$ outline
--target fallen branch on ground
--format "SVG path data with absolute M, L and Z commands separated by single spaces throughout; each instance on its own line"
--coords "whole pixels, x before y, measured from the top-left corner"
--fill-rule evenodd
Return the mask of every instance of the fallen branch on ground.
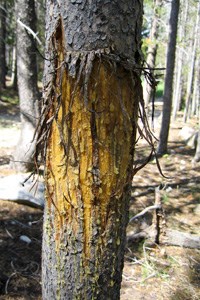
M 161 201 L 160 193 L 159 189 L 155 189 L 155 204 L 146 208 L 141 212 L 134 216 L 130 221 L 131 222 L 138 218 L 142 216 L 146 213 L 151 210 L 155 210 L 152 221 L 152 225 L 148 227 L 144 230 L 135 234 L 127 235 L 127 242 L 129 243 L 138 240 L 144 239 L 148 240 L 148 243 L 153 244 L 167 245 L 183 247 L 187 248 L 200 249 L 200 236 L 167 228 L 166 223 L 165 216 Z

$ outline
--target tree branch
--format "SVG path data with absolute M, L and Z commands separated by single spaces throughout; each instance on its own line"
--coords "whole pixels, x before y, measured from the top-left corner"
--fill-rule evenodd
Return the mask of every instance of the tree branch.
M 17 21 L 20 25 L 26 29 L 34 38 L 38 43 L 40 45 L 42 45 L 42 43 L 40 39 L 39 39 L 37 35 L 38 35 L 38 32 L 36 33 L 29 27 L 26 25 L 18 18 Z
M 147 212 L 151 210 L 160 209 L 161 207 L 161 205 L 157 204 L 159 205 L 154 205 L 147 207 L 139 213 L 132 217 L 129 221 L 129 223 L 142 216 L 147 213 Z

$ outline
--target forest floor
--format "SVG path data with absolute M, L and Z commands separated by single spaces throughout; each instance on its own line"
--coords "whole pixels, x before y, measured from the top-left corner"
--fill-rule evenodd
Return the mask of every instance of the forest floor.
M 172 123 L 169 140 L 169 153 L 160 159 L 162 170 L 168 179 L 161 176 L 154 160 L 136 174 L 133 181 L 133 189 L 130 212 L 130 217 L 135 215 L 146 207 L 154 204 L 155 198 L 154 191 L 157 186 L 161 186 L 162 203 L 166 216 L 168 228 L 176 229 L 181 231 L 200 235 L 200 163 L 191 163 L 195 150 L 188 147 L 180 136 L 180 130 L 184 125 L 179 117 L 177 121 Z M 200 299 L 200 250 L 172 246 L 152 245 L 142 242 L 127 244 L 121 294 L 121 300 L 194 300 Z M 25 299 L 41 299 L 41 251 L 42 229 L 42 211 L 37 209 L 7 201 L 0 201 L 0 299 Z M 12 103 L 6 99 L 0 99 L 0 177 L 14 173 L 9 164 L 10 157 L 18 140 L 20 127 L 19 114 L 19 109 L 16 103 Z M 144 227 L 152 220 L 150 212 L 128 226 L 128 234 L 139 232 Z M 150 150 L 142 139 L 137 145 L 136 160 L 141 161 L 148 156 Z M 193 119 L 188 125 L 194 127 L 196 123 Z

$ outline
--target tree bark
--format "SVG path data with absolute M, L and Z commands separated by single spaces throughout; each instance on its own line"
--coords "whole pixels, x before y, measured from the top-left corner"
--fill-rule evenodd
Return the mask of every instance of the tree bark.
M 44 218 L 42 275 L 43 279 L 43 299 L 119 299 L 122 275 L 126 228 L 128 220 L 130 189 L 133 173 L 133 158 L 136 134 L 136 127 L 139 100 L 142 96 L 140 73 L 136 70 L 140 63 L 140 36 L 142 17 L 142 1 L 74 1 L 54 2 L 47 0 L 46 21 L 46 59 L 44 77 L 44 98 L 45 104 L 43 108 L 38 141 L 43 140 L 46 147 L 46 169 L 45 173 L 46 191 L 46 202 Z
M 167 62 L 166 69 L 165 82 L 163 100 L 163 111 L 161 129 L 160 134 L 160 138 L 158 148 L 158 154 L 163 154 L 167 152 L 168 135 L 169 135 L 170 122 L 172 103 L 172 96 L 173 78 L 175 61 L 176 43 L 178 20 L 180 1 L 178 0 L 172 0 L 172 4 L 169 24 L 170 28 L 169 36 L 169 40 L 167 54 Z
M 0 3 L 0 89 L 6 87 L 6 17 L 7 13 L 6 8 L 6 2 L 5 0 L 1 0 Z
M 35 5 L 34 0 L 17 0 L 16 4 L 17 26 L 17 69 L 18 89 L 20 104 L 21 126 L 21 133 L 17 148 L 14 154 L 15 161 L 15 165 L 18 170 L 30 170 L 34 168 L 33 159 L 33 155 L 35 146 L 32 141 L 38 117 L 39 117 L 39 94 L 37 84 L 37 68 L 36 53 L 35 42 L 32 35 L 30 35 L 26 28 L 19 23 L 19 20 L 26 26 L 36 32 L 36 24 Z

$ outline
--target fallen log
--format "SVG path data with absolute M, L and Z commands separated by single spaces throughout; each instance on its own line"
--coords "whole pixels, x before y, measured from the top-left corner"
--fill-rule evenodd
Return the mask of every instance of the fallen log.
M 160 236 L 158 244 L 161 245 L 172 246 L 176 246 L 186 248 L 196 249 L 200 249 L 200 236 L 180 231 L 169 229 L 167 229 L 165 233 L 162 237 Z M 148 244 L 154 244 L 156 243 L 155 234 L 151 227 L 146 230 L 141 232 L 129 235 L 127 235 L 127 243 L 131 243 L 140 240 L 144 239 L 147 240 Z
M 160 244 L 177 246 L 181 247 L 197 249 L 200 249 L 200 236 L 199 236 L 192 234 L 175 230 L 169 229 L 167 229 L 165 235 L 160 238 Z
M 21 174 L 13 174 L 8 176 L 0 177 L 0 200 L 13 201 L 13 202 L 37 208 L 43 209 L 44 205 L 44 185 L 42 181 L 35 181 L 31 178 L 30 174 L 26 173 L 25 174 L 19 173 Z

